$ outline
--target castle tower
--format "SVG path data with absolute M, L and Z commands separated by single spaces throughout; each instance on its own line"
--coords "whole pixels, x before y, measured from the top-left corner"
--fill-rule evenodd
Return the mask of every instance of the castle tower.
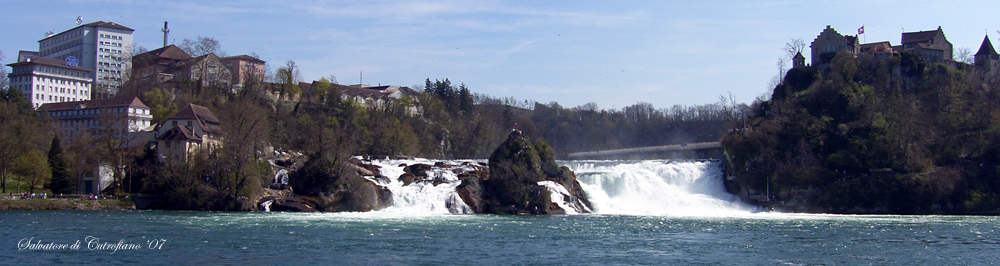
M 984 68 L 988 70 L 992 69 L 997 67 L 998 62 L 1000 62 L 1000 55 L 996 52 L 987 35 L 985 36 L 981 46 L 978 52 L 974 55 L 975 63 L 976 68 Z
M 793 57 L 793 69 L 798 68 L 805 67 L 805 58 L 800 51 Z

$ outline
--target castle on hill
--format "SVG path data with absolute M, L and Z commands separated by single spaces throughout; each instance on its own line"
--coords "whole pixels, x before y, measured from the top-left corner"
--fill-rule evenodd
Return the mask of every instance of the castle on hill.
M 858 34 L 852 35 L 843 35 L 829 25 L 813 40 L 810 46 L 811 60 L 811 65 L 820 68 L 827 68 L 838 52 L 846 51 L 857 56 L 864 54 L 870 55 L 880 58 L 888 58 L 888 56 L 902 52 L 909 52 L 915 54 L 922 60 L 929 63 L 936 63 L 955 64 L 953 44 L 947 40 L 943 30 L 940 26 L 935 30 L 911 32 L 905 32 L 901 34 L 901 45 L 894 46 L 888 41 L 883 41 L 861 44 L 857 35 L 864 34 L 864 27 L 858 28 Z M 979 71 L 993 76 L 1000 68 L 1000 57 L 989 39 L 988 34 L 984 39 L 974 58 L 973 66 Z M 800 52 L 793 59 L 793 68 L 805 67 L 805 58 Z

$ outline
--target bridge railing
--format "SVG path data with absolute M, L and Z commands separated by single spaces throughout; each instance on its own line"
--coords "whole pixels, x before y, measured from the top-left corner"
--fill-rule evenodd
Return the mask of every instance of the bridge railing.
M 722 154 L 722 147 L 720 142 L 704 142 L 700 143 L 696 143 L 643 147 L 620 149 L 571 153 L 567 154 L 567 159 L 646 159 L 709 159 Z

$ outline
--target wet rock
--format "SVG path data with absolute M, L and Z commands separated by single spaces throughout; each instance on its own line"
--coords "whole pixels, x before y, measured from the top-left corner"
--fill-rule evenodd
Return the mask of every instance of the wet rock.
M 590 206 L 574 174 L 567 167 L 559 167 L 555 164 L 554 151 L 544 142 L 532 143 L 520 132 L 515 131 L 510 134 L 507 140 L 496 149 L 489 158 L 488 169 L 484 179 L 477 170 L 460 176 L 462 183 L 455 189 L 468 206 L 478 213 L 519 214 L 558 214 L 567 212 L 551 201 L 551 194 L 546 187 L 539 185 L 539 182 L 548 180 L 558 182 L 568 190 L 575 201 L 569 203 L 571 207 L 581 212 L 589 210 Z
M 420 179 L 415 175 L 411 173 L 404 173 L 396 180 L 402 182 L 403 182 L 404 186 L 410 185 L 412 183 Z
M 404 167 L 404 169 L 403 169 L 405 173 L 409 173 L 421 178 L 425 178 L 429 177 L 427 173 L 429 171 L 434 167 L 432 165 L 424 164 L 415 164 Z
M 303 167 L 289 173 L 289 184 L 299 197 L 308 197 L 309 201 L 300 201 L 307 205 L 312 206 L 319 211 L 369 211 L 381 209 L 392 205 L 392 195 L 389 189 L 365 178 L 360 176 L 356 170 L 356 165 L 343 161 L 315 158 L 311 158 Z
M 375 175 L 374 178 L 378 184 L 383 185 L 385 185 L 391 182 L 391 181 L 387 176 L 381 175 Z

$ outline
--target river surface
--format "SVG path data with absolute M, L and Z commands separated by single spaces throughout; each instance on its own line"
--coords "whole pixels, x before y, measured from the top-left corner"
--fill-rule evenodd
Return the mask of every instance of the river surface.
M 348 265 L 370 264 L 425 265 L 456 264 L 462 265 L 529 264 L 647 264 L 680 265 L 704 264 L 745 265 L 857 265 L 868 264 L 943 265 L 1000 264 L 1000 221 L 995 217 L 943 216 L 860 216 L 757 214 L 744 217 L 683 217 L 595 215 L 534 216 L 457 215 L 397 215 L 382 212 L 305 214 L 301 213 L 235 213 L 146 211 L 0 211 L 0 263 L 5 264 L 151 264 Z M 43 250 L 24 245 L 25 241 L 71 245 L 63 250 Z M 139 245 L 137 249 L 115 249 L 109 246 L 120 243 Z M 71 247 L 77 240 L 81 243 L 77 250 Z
M 454 214 L 468 211 L 456 206 L 452 193 L 456 178 L 448 170 L 432 173 L 444 183 L 402 186 L 394 179 L 387 185 L 394 193 L 395 206 L 381 211 L 362 213 L 190 212 L 182 211 L 0 211 L 0 264 L 29 265 L 68 264 L 108 264 L 361 265 L 368 264 L 385 265 L 511 265 L 538 264 L 561 265 L 655 264 L 664 265 L 897 265 L 1000 265 L 1000 218 L 988 216 L 859 216 L 791 214 L 765 212 L 744 204 L 721 189 L 721 169 L 713 162 L 683 162 L 661 161 L 618 162 L 561 162 L 574 170 L 595 208 L 591 214 L 539 216 L 511 216 Z M 381 161 L 383 173 L 391 177 L 401 170 L 401 161 Z

